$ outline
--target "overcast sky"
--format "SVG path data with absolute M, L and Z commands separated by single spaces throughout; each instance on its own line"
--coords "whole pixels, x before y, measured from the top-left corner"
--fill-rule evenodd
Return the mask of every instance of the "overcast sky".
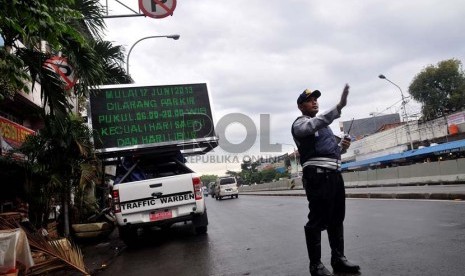
M 296 105 L 296 97 L 306 88 L 321 90 L 320 110 L 325 110 L 337 104 L 345 82 L 351 86 L 348 104 L 343 110 L 341 118 L 330 125 L 335 134 L 340 135 L 339 122 L 369 117 L 371 113 L 378 112 L 386 114 L 400 112 L 401 94 L 398 88 L 386 81 L 378 78 L 380 73 L 400 86 L 405 96 L 409 96 L 408 87 L 414 77 L 429 65 L 435 65 L 442 60 L 455 58 L 465 62 L 465 0 L 395 0 L 389 1 L 335 0 L 331 1 L 315 0 L 257 0 L 253 1 L 237 0 L 232 1 L 218 0 L 179 0 L 172 16 L 160 19 L 145 17 L 130 17 L 105 20 L 107 27 L 105 39 L 129 49 L 137 40 L 146 36 L 180 34 L 180 40 L 161 38 L 144 40 L 136 45 L 131 52 L 129 63 L 131 75 L 137 84 L 144 85 L 177 84 L 207 82 L 213 107 L 213 120 L 217 121 L 227 114 L 240 113 L 250 117 L 255 123 L 258 130 L 268 128 L 260 125 L 259 114 L 270 114 L 270 143 L 294 144 L 290 131 L 291 124 L 300 113 Z M 226 170 L 240 170 L 239 163 L 224 158 L 229 155 L 217 148 L 215 160 L 190 165 L 193 169 L 202 174 L 224 175 Z M 240 143 L 245 139 L 247 132 L 241 124 L 231 124 L 226 131 L 226 138 L 232 143 Z M 108 0 L 109 15 L 129 14 L 132 12 L 113 0 Z M 260 156 L 259 143 L 261 138 L 257 137 L 257 145 L 234 160 L 241 160 L 244 155 Z M 419 114 L 421 106 L 413 101 L 407 103 L 407 111 L 410 115 Z M 138 11 L 138 0 L 126 0 L 121 2 Z M 294 149 L 289 145 L 283 145 L 281 153 L 290 152 Z

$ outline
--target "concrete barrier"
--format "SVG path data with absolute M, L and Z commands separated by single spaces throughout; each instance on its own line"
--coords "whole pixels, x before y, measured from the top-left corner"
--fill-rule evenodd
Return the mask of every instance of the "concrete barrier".
M 239 187 L 239 192 L 261 191 L 285 190 L 286 190 L 303 188 L 302 187 L 302 183 L 301 178 L 295 178 L 293 179 L 287 179 L 271 182 L 269 183 L 255 184 L 248 186 L 243 186 Z
M 268 183 L 259 184 L 255 184 L 248 186 L 243 186 L 239 188 L 239 191 L 259 191 L 280 190 L 284 190 L 291 189 L 292 184 L 293 184 L 291 179 L 283 179 L 285 180 L 281 180 Z
M 432 185 L 437 184 L 444 184 L 465 183 L 465 158 L 449 160 L 426 163 L 419 163 L 406 166 L 395 167 L 371 170 L 363 171 L 346 172 L 342 173 L 346 187 L 361 187 L 396 186 L 405 185 L 428 184 Z M 301 177 L 300 178 L 288 179 L 267 183 L 240 187 L 238 191 L 263 191 L 278 190 L 303 189 Z
M 379 169 L 363 171 L 348 172 L 344 172 L 343 176 L 346 186 L 352 186 L 356 187 L 361 186 L 380 186 L 399 185 L 428 184 L 442 184 L 465 183 L 465 158 L 461 158 L 461 159 L 449 160 L 426 163 L 419 163 L 406 166 Z

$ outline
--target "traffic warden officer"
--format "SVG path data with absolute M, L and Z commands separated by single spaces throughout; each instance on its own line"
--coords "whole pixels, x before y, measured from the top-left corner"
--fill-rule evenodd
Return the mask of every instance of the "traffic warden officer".
M 321 262 L 321 231 L 327 230 L 331 252 L 331 265 L 334 272 L 357 273 L 361 268 L 357 265 L 353 264 L 347 260 L 344 254 L 344 244 L 343 223 L 345 216 L 345 195 L 344 182 L 340 171 L 341 153 L 345 152 L 350 145 L 350 138 L 343 139 L 339 142 L 329 127 L 334 120 L 340 117 L 342 108 L 346 106 L 349 92 L 349 85 L 345 84 L 339 103 L 327 112 L 317 115 L 319 110 L 318 99 L 321 95 L 320 91 L 307 89 L 299 95 L 297 101 L 298 107 L 302 113 L 293 123 L 291 132 L 298 149 L 303 170 L 303 183 L 308 201 L 309 210 L 308 221 L 304 228 L 310 263 L 310 275 L 333 275 Z

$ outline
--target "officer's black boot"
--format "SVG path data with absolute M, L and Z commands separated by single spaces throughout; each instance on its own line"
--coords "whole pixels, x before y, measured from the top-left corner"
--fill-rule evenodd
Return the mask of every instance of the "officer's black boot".
M 341 224 L 337 226 L 332 226 L 328 227 L 327 231 L 330 245 L 331 249 L 331 265 L 334 272 L 356 273 L 360 271 L 360 266 L 350 263 L 344 255 L 344 242 L 343 225 Z
M 329 276 L 333 275 L 321 262 L 321 231 L 318 229 L 313 229 L 309 227 L 305 226 L 305 234 L 307 247 L 310 263 L 309 269 L 312 276 Z

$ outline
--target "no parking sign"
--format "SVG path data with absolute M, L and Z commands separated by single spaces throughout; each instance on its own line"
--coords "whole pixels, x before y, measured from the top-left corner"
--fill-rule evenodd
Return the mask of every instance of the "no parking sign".
M 65 84 L 65 85 L 64 89 L 67 90 L 71 89 L 75 84 L 77 80 L 77 79 L 74 68 L 69 64 L 66 58 L 55 56 L 53 56 L 45 61 L 44 66 L 46 68 L 56 73 L 60 76 L 60 78 Z
M 176 6 L 176 0 L 139 0 L 139 9 L 147 16 L 155 18 L 162 18 L 166 17 L 170 15 L 172 16 L 175 8 Z

